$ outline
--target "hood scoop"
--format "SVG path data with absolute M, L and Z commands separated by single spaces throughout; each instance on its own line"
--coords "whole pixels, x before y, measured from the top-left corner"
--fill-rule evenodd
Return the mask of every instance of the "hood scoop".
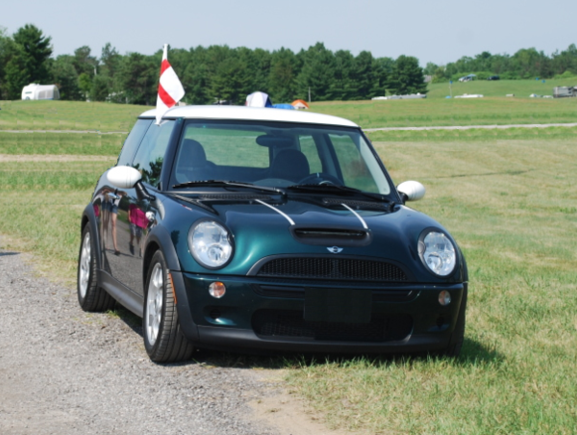
M 392 210 L 394 203 L 390 202 L 365 201 L 345 199 L 341 198 L 338 199 L 334 198 L 323 198 L 322 202 L 324 206 L 331 208 L 336 207 L 343 208 L 343 203 L 356 210 L 370 210 L 388 212 Z
M 241 193 L 237 194 L 231 193 L 223 194 L 217 193 L 219 194 L 202 194 L 195 198 L 201 201 L 220 202 L 253 201 L 253 200 L 272 201 L 271 197 L 267 195 L 251 194 Z
M 309 227 L 293 226 L 291 229 L 292 236 L 298 241 L 303 244 L 327 246 L 365 246 L 371 243 L 371 234 L 368 230 L 353 228 L 331 227 Z

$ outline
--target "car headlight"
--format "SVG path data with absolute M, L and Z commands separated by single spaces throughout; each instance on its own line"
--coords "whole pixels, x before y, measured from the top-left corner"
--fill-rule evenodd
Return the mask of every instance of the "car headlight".
M 212 221 L 201 221 L 192 227 L 188 236 L 188 242 L 190 250 L 195 259 L 204 267 L 213 269 L 222 267 L 229 261 L 232 255 L 233 249 L 229 236 L 228 230 L 216 222 Z
M 434 273 L 440 276 L 447 276 L 453 271 L 456 265 L 456 253 L 455 248 L 452 242 L 443 232 L 429 230 L 422 233 L 419 239 L 418 246 L 418 252 L 424 264 Z

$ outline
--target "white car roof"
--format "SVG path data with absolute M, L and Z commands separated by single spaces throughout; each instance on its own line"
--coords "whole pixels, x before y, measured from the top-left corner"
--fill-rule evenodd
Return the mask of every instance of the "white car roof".
M 254 120 L 304 123 L 354 127 L 358 127 L 358 125 L 349 120 L 333 116 L 300 110 L 291 110 L 275 108 L 261 108 L 241 106 L 207 105 L 205 106 L 180 106 L 170 109 L 163 117 L 168 118 L 204 119 L 227 120 Z M 142 113 L 139 117 L 155 117 L 156 113 L 156 108 Z

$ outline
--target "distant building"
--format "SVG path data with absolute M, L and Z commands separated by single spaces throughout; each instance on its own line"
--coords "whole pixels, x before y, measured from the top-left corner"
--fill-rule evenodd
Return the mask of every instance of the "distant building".
M 58 87 L 55 85 L 42 85 L 33 83 L 25 86 L 22 90 L 21 100 L 58 100 L 60 97 Z
M 300 99 L 297 99 L 291 103 L 294 108 L 299 110 L 308 109 L 310 108 L 308 104 L 304 100 Z
M 553 91 L 553 97 L 557 98 L 570 97 L 577 97 L 577 86 L 573 87 L 555 87 Z

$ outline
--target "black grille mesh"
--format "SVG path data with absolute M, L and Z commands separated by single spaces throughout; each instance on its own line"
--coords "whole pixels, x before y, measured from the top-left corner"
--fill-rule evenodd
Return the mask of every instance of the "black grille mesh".
M 292 257 L 288 258 L 279 258 L 273 259 L 263 264 L 257 273 L 257 276 L 268 277 L 323 279 L 371 281 L 407 281 L 407 277 L 403 270 L 393 264 L 384 262 L 341 258 L 309 258 Z
M 304 320 L 302 312 L 294 311 L 270 310 L 259 310 L 253 316 L 252 325 L 256 334 L 262 337 L 274 337 L 295 338 L 326 341 L 380 342 L 401 340 L 411 333 L 412 327 L 412 318 L 407 315 L 397 315 L 386 317 L 382 316 L 374 318 L 368 323 L 309 322 Z

